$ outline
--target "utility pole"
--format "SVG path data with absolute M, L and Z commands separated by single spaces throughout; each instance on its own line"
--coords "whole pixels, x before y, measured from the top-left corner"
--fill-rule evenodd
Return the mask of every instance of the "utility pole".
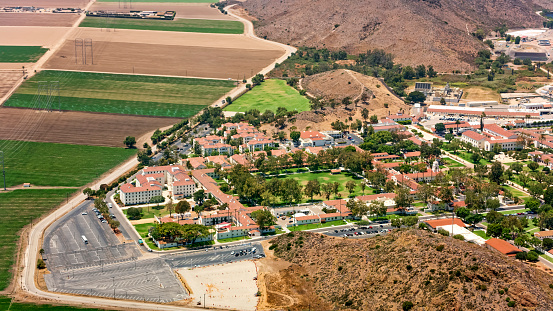
M 2 151 L 0 151 L 0 153 L 2 156 L 2 170 L 4 186 L 4 191 L 6 191 L 7 190 L 6 185 L 6 178 L 5 171 L 4 156 L 4 152 Z

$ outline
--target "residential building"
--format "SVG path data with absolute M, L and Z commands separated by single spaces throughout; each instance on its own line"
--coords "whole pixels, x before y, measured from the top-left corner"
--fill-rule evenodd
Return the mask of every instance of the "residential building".
M 512 257 L 516 256 L 517 253 L 522 252 L 520 249 L 504 240 L 495 238 L 490 238 L 492 239 L 487 240 L 485 245 L 490 249 L 495 250 L 507 256 Z
M 463 132 L 461 139 L 462 141 L 467 143 L 477 148 L 482 149 L 483 149 L 485 141 L 486 141 L 486 137 L 471 130 L 470 130 Z

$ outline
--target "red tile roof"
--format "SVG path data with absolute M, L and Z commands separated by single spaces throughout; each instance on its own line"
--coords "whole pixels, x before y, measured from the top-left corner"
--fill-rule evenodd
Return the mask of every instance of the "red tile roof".
M 466 131 L 461 135 L 466 136 L 477 141 L 480 141 L 486 139 L 486 137 L 473 131 L 469 130 L 470 131 Z
M 494 249 L 508 256 L 515 256 L 517 252 L 522 252 L 520 249 L 504 240 L 495 238 L 488 239 L 485 243 Z
M 425 221 L 426 223 L 434 229 L 441 226 L 452 225 L 452 223 L 458 226 L 462 227 L 466 227 L 466 226 L 459 218 L 455 218 L 452 222 L 452 218 L 444 218 L 446 219 L 429 220 Z

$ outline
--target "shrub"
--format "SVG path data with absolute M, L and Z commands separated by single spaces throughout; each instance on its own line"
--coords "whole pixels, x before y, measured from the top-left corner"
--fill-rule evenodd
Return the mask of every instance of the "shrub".
M 410 301 L 404 301 L 402 305 L 402 309 L 405 311 L 411 310 L 413 308 L 414 304 Z
M 38 259 L 37 264 L 37 268 L 40 269 L 44 269 L 46 268 L 46 264 L 45 263 L 42 259 Z
M 272 250 L 277 249 L 278 245 L 277 247 L 277 244 L 272 244 L 269 248 L 269 250 Z
M 534 251 L 529 251 L 526 256 L 528 261 L 534 261 L 532 262 L 538 261 L 539 257 L 538 253 L 537 253 Z
M 436 246 L 436 250 L 438 251 L 442 251 L 443 250 L 445 246 L 443 244 L 439 244 L 441 245 Z
M 412 266 L 411 265 L 407 265 L 406 268 L 409 272 L 410 271 L 412 270 Z
M 516 303 L 513 299 L 512 301 L 509 301 L 508 304 L 509 307 L 513 307 L 517 304 Z
M 553 288 L 553 284 L 549 284 L 549 286 L 552 290 Z
M 342 265 L 341 267 L 340 265 L 338 268 L 338 271 L 342 271 L 343 269 Z
M 454 235 L 453 238 L 463 241 L 465 240 L 464 236 L 460 234 L 456 234 L 458 235 Z
M 500 295 L 503 295 L 505 293 L 504 290 L 501 289 L 498 291 Z
M 448 236 L 451 234 L 448 231 L 441 228 L 439 228 L 438 231 L 438 233 L 444 236 Z

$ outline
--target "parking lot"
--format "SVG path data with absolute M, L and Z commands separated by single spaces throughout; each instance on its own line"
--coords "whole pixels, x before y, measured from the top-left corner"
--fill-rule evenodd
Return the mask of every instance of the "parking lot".
M 364 238 L 368 238 L 373 237 L 378 235 L 382 235 L 386 234 L 394 228 L 387 224 L 382 224 L 384 225 L 379 225 L 363 226 L 328 230 L 330 231 L 320 232 L 326 235 L 338 237 L 344 237 L 357 239 Z
M 265 256 L 263 249 L 260 243 L 256 242 L 257 243 L 247 243 L 240 245 L 219 246 L 201 251 L 190 253 L 179 253 L 164 255 L 162 256 L 173 269 L 182 268 L 189 268 L 200 267 L 219 264 L 255 259 L 260 256 Z M 240 255 L 240 252 L 245 250 L 247 251 Z M 255 248 L 255 252 L 250 251 Z

